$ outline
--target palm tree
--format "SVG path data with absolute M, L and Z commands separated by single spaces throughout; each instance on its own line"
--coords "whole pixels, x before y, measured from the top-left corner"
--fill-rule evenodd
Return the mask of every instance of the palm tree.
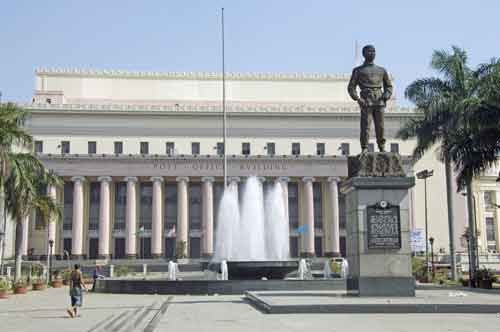
M 32 153 L 12 152 L 13 146 L 23 151 L 32 141 L 32 137 L 26 132 L 22 126 L 28 113 L 15 105 L 9 104 L 1 105 L 0 114 L 0 140 L 2 169 L 0 185 L 0 192 L 2 196 L 2 208 L 3 218 L 6 218 L 7 212 L 16 219 L 16 235 L 15 246 L 16 266 L 15 281 L 19 280 L 21 275 L 23 220 L 32 213 L 35 209 L 41 213 L 42 219 L 46 224 L 51 217 L 59 219 L 62 213 L 60 208 L 53 199 L 46 195 L 42 195 L 39 189 L 43 186 L 60 184 L 60 178 L 53 173 L 46 170 L 43 165 Z
M 467 55 L 465 51 L 457 47 L 452 47 L 452 53 L 443 50 L 435 51 L 432 56 L 431 67 L 440 73 L 441 77 L 419 79 L 410 84 L 405 91 L 406 97 L 416 105 L 422 116 L 411 120 L 399 131 L 397 136 L 405 140 L 413 137 L 417 137 L 417 144 L 413 153 L 414 160 L 418 160 L 435 145 L 439 145 L 439 157 L 445 164 L 451 263 L 453 279 L 456 279 L 456 268 L 454 238 L 452 187 L 452 175 L 451 168 L 453 162 L 459 172 L 458 178 L 459 190 L 462 189 L 471 167 L 461 167 L 462 158 L 456 150 L 459 139 L 464 139 L 469 134 L 461 130 L 467 128 L 476 130 L 483 127 L 471 112 L 476 111 L 479 104 L 486 109 L 495 92 L 491 86 L 491 82 L 497 82 L 496 71 L 492 69 L 498 65 L 498 61 L 494 60 L 489 64 L 481 65 L 475 72 L 467 66 Z M 482 154 L 472 173 L 476 175 L 496 161 L 496 149 Z M 474 213 L 471 201 L 472 197 L 471 187 L 467 186 L 468 193 L 469 221 L 470 228 L 474 235 Z M 500 119 L 497 114 L 485 111 L 484 117 L 496 121 L 492 124 L 498 124 Z M 471 246 L 475 246 L 477 238 L 473 236 Z M 477 158 L 477 155 L 467 157 Z M 466 163 L 473 162 L 472 158 Z M 481 137 L 475 137 L 477 141 Z M 472 182 L 472 176 L 468 178 Z
M 5 205 L 5 192 L 4 188 L 11 162 L 12 163 L 10 151 L 13 146 L 29 146 L 32 142 L 32 138 L 29 134 L 25 132 L 22 126 L 28 114 L 26 111 L 18 107 L 12 103 L 0 103 L 0 221 L 2 231 L 5 232 L 7 216 Z M 0 249 L 1 253 L 0 258 L 0 272 L 3 272 L 3 261 L 5 249 L 5 240 L 2 236 L 0 244 Z
M 18 154 L 13 161 L 9 176 L 6 182 L 5 190 L 6 194 L 6 206 L 8 211 L 16 220 L 15 257 L 16 266 L 15 281 L 18 281 L 21 277 L 23 226 L 23 220 L 36 210 L 41 216 L 43 222 L 47 224 L 51 218 L 59 220 L 62 214 L 62 210 L 52 198 L 47 195 L 41 195 L 40 188 L 50 185 L 56 185 L 60 184 L 59 178 L 51 172 L 47 172 L 42 164 L 37 158 L 30 154 Z

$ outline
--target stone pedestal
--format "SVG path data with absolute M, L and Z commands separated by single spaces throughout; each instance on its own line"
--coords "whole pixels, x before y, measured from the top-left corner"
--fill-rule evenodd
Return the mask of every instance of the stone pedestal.
M 410 206 L 409 191 L 415 184 L 415 178 L 404 176 L 399 158 L 387 157 L 387 153 L 373 153 L 372 157 L 376 162 L 354 172 L 350 171 L 353 176 L 344 183 L 341 191 L 346 195 L 347 233 L 347 258 L 349 265 L 349 278 L 347 282 L 348 291 L 363 296 L 415 296 L 415 283 L 412 275 L 410 237 Z M 389 166 L 384 164 L 384 159 L 394 164 Z M 381 177 L 380 168 L 387 170 Z M 371 167 L 376 165 L 377 169 Z M 389 172 L 393 170 L 398 172 Z

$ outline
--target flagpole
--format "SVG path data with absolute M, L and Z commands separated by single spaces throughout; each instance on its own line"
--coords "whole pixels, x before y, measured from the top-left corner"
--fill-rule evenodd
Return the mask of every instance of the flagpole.
M 221 33 L 222 31 L 222 102 L 223 124 L 223 172 L 224 188 L 226 188 L 228 183 L 227 182 L 227 149 L 226 145 L 227 129 L 226 123 L 227 119 L 225 103 L 225 62 L 224 27 L 224 8 L 222 8 Z

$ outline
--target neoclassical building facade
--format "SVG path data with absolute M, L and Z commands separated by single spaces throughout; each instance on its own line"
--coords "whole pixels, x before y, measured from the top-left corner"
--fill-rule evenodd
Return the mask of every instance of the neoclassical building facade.
M 349 98 L 346 89 L 349 77 L 345 75 L 265 74 L 227 74 L 228 139 L 225 148 L 222 143 L 221 76 L 216 73 L 150 73 L 111 71 L 38 69 L 36 73 L 36 86 L 32 102 L 26 106 L 32 113 L 27 125 L 35 140 L 34 149 L 44 164 L 64 179 L 64 186 L 45 189 L 63 205 L 63 220 L 44 226 L 35 214 L 26 220 L 23 249 L 26 255 L 42 256 L 48 254 L 48 240 L 54 240 L 54 255 L 91 258 L 143 258 L 172 257 L 181 250 L 190 258 L 210 257 L 213 253 L 217 224 L 218 204 L 223 194 L 222 155 L 226 148 L 229 179 L 243 191 L 248 176 L 259 176 L 264 188 L 277 181 L 282 182 L 288 221 L 290 225 L 290 248 L 292 257 L 341 255 L 345 253 L 345 217 L 344 201 L 339 189 L 347 175 L 347 156 L 359 154 L 359 109 Z M 435 175 L 427 180 L 429 234 L 436 239 L 435 247 L 448 252 L 448 236 L 444 169 L 432 151 L 416 164 L 408 163 L 406 171 L 410 176 L 422 169 L 433 169 Z M 389 104 L 385 117 L 387 149 L 409 158 L 415 142 L 397 140 L 394 135 L 404 122 L 418 114 L 413 109 L 398 107 L 395 98 Z M 411 194 L 411 226 L 415 230 L 424 228 L 424 181 L 418 180 Z M 455 242 L 458 250 L 462 250 L 461 235 L 466 224 L 465 199 L 461 194 L 455 194 Z M 485 237 L 480 244 L 485 248 L 498 249 L 498 216 L 488 212 L 479 218 L 493 217 L 494 240 Z M 499 197 L 500 188 L 495 184 L 493 198 Z M 307 225 L 307 232 L 297 231 L 303 225 Z

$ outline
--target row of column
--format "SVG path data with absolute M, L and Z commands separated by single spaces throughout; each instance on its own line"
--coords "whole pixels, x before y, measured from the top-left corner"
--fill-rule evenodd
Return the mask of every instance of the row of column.
M 110 185 L 113 179 L 109 176 L 102 176 L 97 178 L 100 183 L 99 239 L 98 252 L 100 258 L 110 258 Z M 203 233 L 201 247 L 202 257 L 210 257 L 213 253 L 213 227 L 214 223 L 213 210 L 213 187 L 214 177 L 202 177 L 202 225 Z M 84 212 L 84 201 L 83 186 L 85 178 L 81 176 L 75 176 L 70 179 L 74 182 L 73 205 L 72 246 L 72 255 L 76 258 L 83 257 Z M 151 248 L 152 256 L 158 258 L 163 256 L 162 245 L 163 241 L 162 212 L 163 201 L 162 197 L 163 177 L 154 176 L 149 179 L 153 182 L 152 205 L 152 229 Z M 136 195 L 136 184 L 139 178 L 130 176 L 125 178 L 127 185 L 126 228 L 126 244 L 125 253 L 128 258 L 133 258 L 137 256 L 136 239 L 137 234 Z M 325 252 L 331 255 L 336 255 L 340 254 L 339 233 L 338 178 L 331 176 L 328 180 L 328 201 L 327 206 L 329 210 L 327 223 L 331 225 L 330 237 Z M 304 241 L 304 250 L 301 254 L 305 256 L 313 256 L 315 252 L 314 243 L 315 236 L 314 223 L 313 177 L 304 177 L 302 181 L 304 186 L 304 223 L 307 224 Z M 188 177 L 176 177 L 178 196 L 176 238 L 177 243 L 188 242 Z M 276 180 L 282 183 L 286 219 L 289 220 L 288 203 L 288 177 L 281 177 Z M 52 219 L 49 224 L 49 239 L 55 240 L 55 223 Z M 55 188 L 49 188 L 49 195 L 55 199 Z M 234 177 L 229 179 L 236 186 L 240 178 Z

